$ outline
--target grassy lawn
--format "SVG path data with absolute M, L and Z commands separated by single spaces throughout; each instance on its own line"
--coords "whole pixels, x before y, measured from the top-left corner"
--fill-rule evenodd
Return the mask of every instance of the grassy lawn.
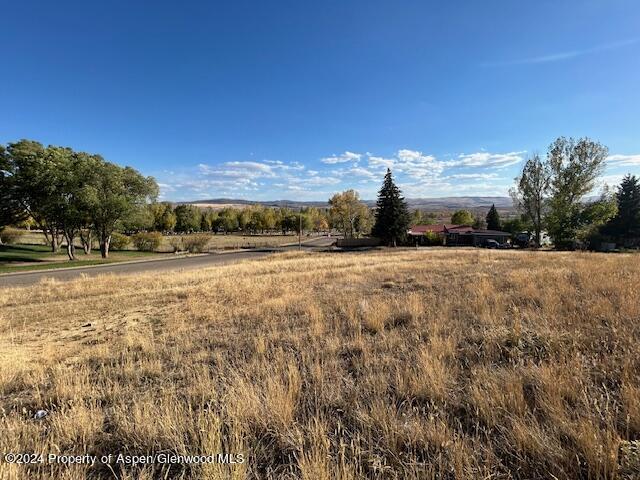
M 274 247 L 298 241 L 297 235 L 283 235 L 279 234 L 271 235 L 253 235 L 231 234 L 227 235 L 223 234 L 209 234 L 211 238 L 207 246 L 210 250 L 241 248 L 249 248 Z M 26 233 L 21 237 L 20 242 L 32 245 L 43 245 L 45 240 L 44 236 L 41 232 L 31 231 Z M 159 249 L 162 252 L 171 252 L 173 249 L 171 242 L 177 238 L 185 235 L 165 235 L 162 243 Z M 310 238 L 303 234 L 303 240 Z M 133 245 L 127 248 L 133 249 Z
M 56 268 L 65 268 L 82 266 L 97 265 L 107 263 L 119 262 L 157 255 L 155 253 L 132 251 L 112 251 L 108 259 L 102 259 L 99 252 L 93 252 L 89 255 L 85 255 L 82 251 L 77 252 L 77 261 L 70 262 L 64 250 L 54 254 L 49 247 L 42 245 L 0 245 L 0 274 L 7 273 Z

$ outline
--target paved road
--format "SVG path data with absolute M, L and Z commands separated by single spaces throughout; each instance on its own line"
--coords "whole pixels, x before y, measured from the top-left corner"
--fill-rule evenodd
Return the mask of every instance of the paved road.
M 63 281 L 73 279 L 82 275 L 93 276 L 110 273 L 121 274 L 130 274 L 134 273 L 175 270 L 189 270 L 237 262 L 243 260 L 261 258 L 279 251 L 294 251 L 298 249 L 297 244 L 271 250 L 265 249 L 218 254 L 213 254 L 157 260 L 150 260 L 133 263 L 118 263 L 79 268 L 28 272 L 0 276 L 0 288 L 30 285 L 38 282 L 44 278 L 52 278 Z M 322 249 L 334 242 L 335 238 L 320 237 L 305 241 L 302 245 L 304 250 L 311 250 Z

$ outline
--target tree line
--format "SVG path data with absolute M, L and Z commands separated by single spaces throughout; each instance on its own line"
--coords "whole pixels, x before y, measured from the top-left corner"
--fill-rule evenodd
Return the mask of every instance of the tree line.
M 22 140 L 5 146 L 0 145 L 0 227 L 28 219 L 41 229 L 53 251 L 58 250 L 64 237 L 69 258 L 75 259 L 76 240 L 79 239 L 86 254 L 91 251 L 93 240 L 97 237 L 102 257 L 108 257 L 112 234 L 119 229 L 126 228 L 126 223 L 134 220 L 158 194 L 158 187 L 153 177 L 145 177 L 131 167 L 124 167 L 108 162 L 98 155 L 75 151 L 68 147 L 46 146 L 34 141 Z
M 52 252 L 56 252 L 65 244 L 70 260 L 76 259 L 76 245 L 80 244 L 86 254 L 91 253 L 92 246 L 97 239 L 102 257 L 107 258 L 114 234 L 156 231 L 167 234 L 204 232 L 223 233 L 300 233 L 308 231 L 320 232 L 336 229 L 349 238 L 370 234 L 373 222 L 373 212 L 359 198 L 358 193 L 353 190 L 335 194 L 329 201 L 329 208 L 270 208 L 258 205 L 241 208 L 225 208 L 218 210 L 168 202 L 157 202 L 158 186 L 153 178 L 144 176 L 131 167 L 123 167 L 107 161 L 99 155 L 76 151 L 68 147 L 46 146 L 36 141 L 22 140 L 0 146 L 0 231 L 4 226 L 25 223 L 42 231 Z
M 390 246 L 404 243 L 409 225 L 435 222 L 435 215 L 416 210 L 410 215 L 406 204 L 388 169 L 374 209 L 368 207 L 353 189 L 332 195 L 328 208 L 270 208 L 258 205 L 241 208 L 200 208 L 194 205 L 157 202 L 158 186 L 153 178 L 144 176 L 131 167 L 122 167 L 106 161 L 99 155 L 77 152 L 67 147 L 46 146 L 34 141 L 22 140 L 0 147 L 0 227 L 27 220 L 42 230 L 52 251 L 58 251 L 64 238 L 69 258 L 74 260 L 76 242 L 81 244 L 85 253 L 90 253 L 93 241 L 97 239 L 103 257 L 107 257 L 114 232 L 130 233 L 152 231 L 167 233 L 211 232 L 216 233 L 280 233 L 339 230 L 346 238 L 374 235 Z M 615 194 L 607 189 L 595 200 L 584 199 L 594 189 L 598 176 L 602 173 L 608 152 L 607 148 L 587 138 L 577 140 L 560 137 L 549 148 L 545 157 L 536 154 L 527 159 L 523 169 L 510 193 L 520 214 L 518 218 L 502 221 L 494 204 L 484 219 L 463 209 L 453 213 L 452 223 L 517 233 L 525 229 L 532 231 L 536 245 L 540 245 L 543 231 L 547 231 L 558 249 L 573 246 L 578 242 L 618 241 L 627 244 L 640 236 L 640 186 L 636 176 L 627 175 Z
M 149 205 L 148 217 L 142 226 L 138 224 L 138 228 L 145 228 L 167 233 L 187 233 L 208 232 L 225 234 L 239 232 L 251 234 L 271 234 L 275 232 L 284 234 L 311 231 L 320 232 L 330 230 L 330 217 L 328 209 L 310 207 L 297 210 L 290 208 L 272 208 L 259 205 L 248 206 L 243 208 L 227 207 L 220 209 L 201 207 L 190 204 L 174 204 L 170 202 L 160 202 Z

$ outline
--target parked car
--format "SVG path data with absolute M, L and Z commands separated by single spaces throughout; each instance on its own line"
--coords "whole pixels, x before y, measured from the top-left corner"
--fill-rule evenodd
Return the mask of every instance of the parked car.
M 510 243 L 506 242 L 499 244 L 498 248 L 501 249 L 508 249 L 512 248 L 512 245 Z
M 496 240 L 490 239 L 486 239 L 483 245 L 486 248 L 494 249 L 496 248 L 500 248 L 500 244 Z

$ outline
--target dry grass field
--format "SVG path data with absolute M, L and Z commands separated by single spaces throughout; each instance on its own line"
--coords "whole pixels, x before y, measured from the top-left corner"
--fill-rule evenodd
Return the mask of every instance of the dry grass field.
M 158 276 L 103 277 L 0 291 L 0 452 L 37 452 L 80 455 L 176 453 L 181 454 L 244 453 L 245 463 L 196 466 L 166 464 L 73 466 L 50 464 L 20 465 L 0 463 L 0 477 L 67 479 L 100 478 L 300 478 L 314 480 L 370 478 L 397 479 L 599 479 L 638 478 L 640 463 L 640 256 L 434 249 L 344 254 L 289 254 L 207 270 Z M 50 413 L 39 421 L 32 417 L 41 408 Z

